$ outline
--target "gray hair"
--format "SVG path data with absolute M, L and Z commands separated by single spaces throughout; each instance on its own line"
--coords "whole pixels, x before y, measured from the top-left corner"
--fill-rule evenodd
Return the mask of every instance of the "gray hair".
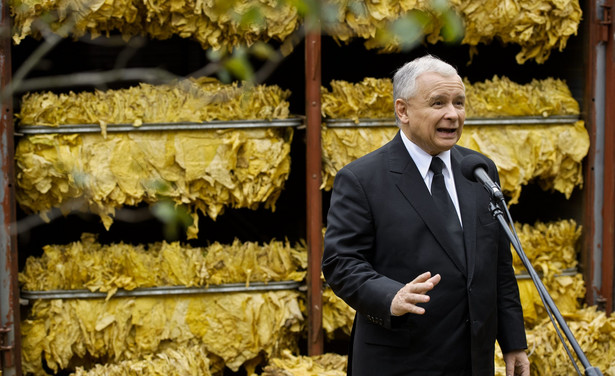
M 407 63 L 396 71 L 393 78 L 393 98 L 394 102 L 398 99 L 405 99 L 413 97 L 416 93 L 417 88 L 416 81 L 417 77 L 426 72 L 433 72 L 438 73 L 444 76 L 458 76 L 457 70 L 451 65 L 431 55 L 427 55 L 415 59 Z M 396 120 L 398 121 L 396 111 L 395 113 Z

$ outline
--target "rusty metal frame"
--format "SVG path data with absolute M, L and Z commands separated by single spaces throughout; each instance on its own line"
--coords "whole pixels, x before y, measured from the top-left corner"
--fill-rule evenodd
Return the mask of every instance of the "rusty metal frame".
M 8 376 L 21 375 L 21 348 L 19 298 L 18 273 L 18 259 L 16 229 L 16 212 L 14 196 L 14 133 L 12 99 L 10 84 L 12 75 L 11 54 L 11 39 L 7 36 L 0 39 L 0 73 L 1 77 L 0 90 L 1 100 L 0 127 L 0 269 L 0 367 L 2 374 Z M 10 21 L 8 5 L 8 1 L 1 1 L 0 6 L 0 30 L 7 34 L 10 29 Z
M 308 343 L 307 347 L 309 355 L 318 355 L 323 353 L 322 307 L 322 292 L 321 269 L 322 247 L 323 240 L 322 233 L 323 221 L 322 217 L 321 166 L 321 99 L 320 95 L 321 79 L 321 38 L 320 31 L 313 28 L 308 28 L 305 41 L 306 124 L 306 191 L 308 263 L 307 289 L 308 311 Z

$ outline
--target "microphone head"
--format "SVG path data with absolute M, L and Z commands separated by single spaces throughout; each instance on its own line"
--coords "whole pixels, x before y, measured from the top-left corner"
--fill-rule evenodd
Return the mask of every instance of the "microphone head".
M 461 161 L 460 166 L 462 175 L 467 179 L 474 182 L 478 182 L 474 172 L 478 168 L 482 168 L 486 171 L 488 171 L 488 166 L 482 157 L 476 154 L 471 154 L 464 157 Z

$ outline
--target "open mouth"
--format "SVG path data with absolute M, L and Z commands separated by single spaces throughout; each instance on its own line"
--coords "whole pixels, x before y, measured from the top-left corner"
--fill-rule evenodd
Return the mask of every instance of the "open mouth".
M 457 129 L 455 128 L 437 128 L 438 132 L 448 133 L 451 134 L 455 133 Z

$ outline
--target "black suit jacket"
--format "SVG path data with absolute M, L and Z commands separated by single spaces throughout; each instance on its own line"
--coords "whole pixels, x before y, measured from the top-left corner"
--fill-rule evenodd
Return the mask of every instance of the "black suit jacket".
M 454 249 L 443 227 L 441 214 L 435 210 L 431 195 L 398 133 L 392 141 L 376 151 L 354 161 L 340 170 L 335 179 L 328 216 L 322 267 L 326 280 L 336 294 L 357 311 L 352 333 L 349 375 L 459 375 L 463 369 L 471 368 L 474 375 L 494 375 L 494 345 L 496 338 L 504 352 L 526 348 L 522 311 L 512 265 L 511 249 L 506 236 L 488 210 L 489 196 L 481 184 L 465 179 L 460 172 L 460 161 L 465 156 L 477 152 L 458 146 L 451 149 L 452 166 L 461 212 L 467 261 Z M 392 299 L 401 287 L 426 271 L 442 276 L 441 282 L 429 293 L 431 301 L 425 304 L 426 314 L 394 317 L 389 313 Z M 494 162 L 481 155 L 488 164 L 491 178 L 499 182 Z

